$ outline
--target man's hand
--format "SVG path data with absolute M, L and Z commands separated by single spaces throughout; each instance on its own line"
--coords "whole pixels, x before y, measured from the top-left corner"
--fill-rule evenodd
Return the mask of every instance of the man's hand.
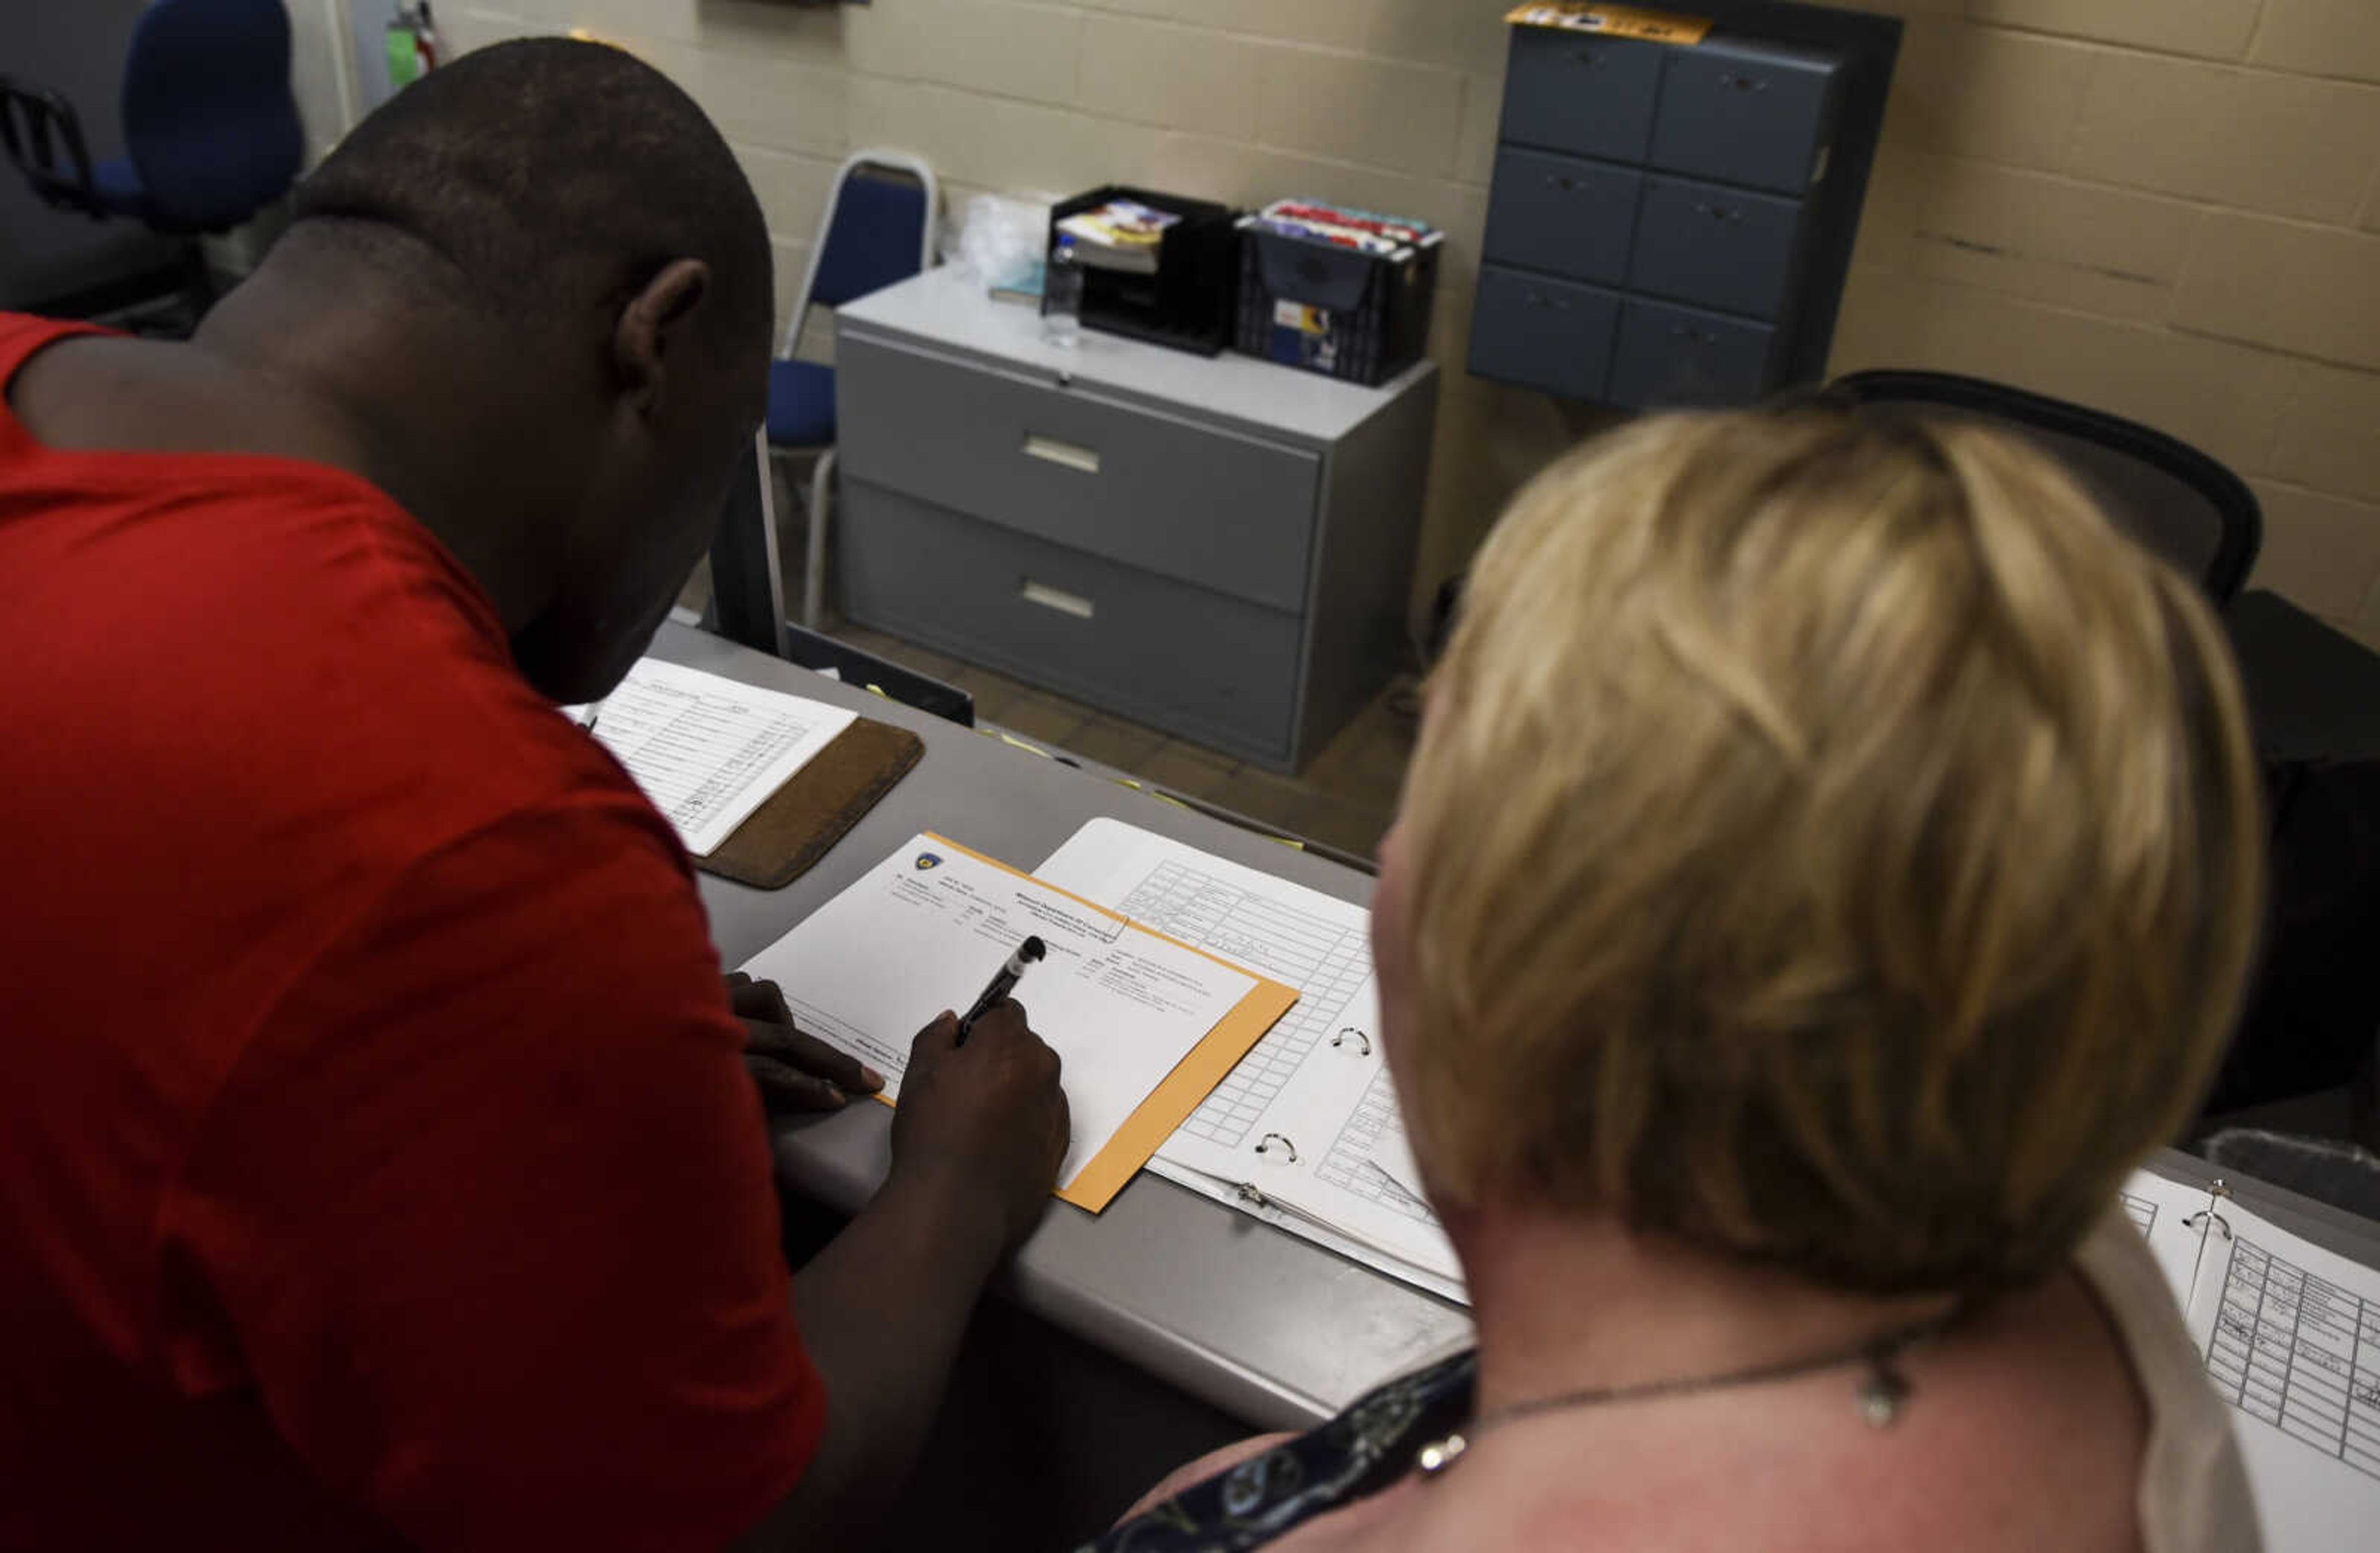
M 771 1110 L 813 1111 L 841 1110 L 851 1095 L 868 1095 L 882 1089 L 883 1076 L 815 1037 L 797 1031 L 778 985 L 736 972 L 726 977 L 729 1000 L 747 1029 L 746 1062 L 760 1089 L 765 1104 Z
M 1069 1106 L 1060 1085 L 1061 1059 L 1030 1030 L 1023 1007 L 1008 999 L 975 1021 L 965 1045 L 957 1044 L 958 1018 L 945 1012 L 915 1037 L 892 1127 L 893 1176 L 933 1181 L 943 1187 L 983 1193 L 1002 1231 L 1002 1244 L 1013 1248 L 1038 1223 L 1070 1143 Z

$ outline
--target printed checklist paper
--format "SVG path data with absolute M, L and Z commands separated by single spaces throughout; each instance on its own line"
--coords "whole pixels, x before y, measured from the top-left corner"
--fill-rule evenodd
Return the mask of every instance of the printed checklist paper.
M 669 818 L 689 853 L 701 857 L 719 848 L 755 809 L 856 719 L 854 711 L 649 658 L 639 661 L 611 696 L 592 708 L 565 709 L 582 723 L 594 711 L 594 734 L 617 758 L 657 808 Z
M 1049 957 L 1027 970 L 1015 993 L 1036 1031 L 1061 1055 L 1074 1134 L 1060 1177 L 1062 1200 L 1099 1212 L 1222 1077 L 1295 1002 L 1297 993 L 933 834 L 920 834 L 742 968 L 779 984 L 796 1024 L 887 1074 L 885 1099 L 896 1102 L 913 1037 L 943 1010 L 965 1011 L 1026 936 L 1042 937 Z
M 2252 1487 L 2264 1544 L 2270 1553 L 2319 1553 L 2369 1543 L 2354 1527 L 2380 1524 L 2380 1270 L 2350 1260 L 2281 1228 L 2226 1193 L 2179 1183 L 2143 1170 L 2126 1182 L 2120 1206 L 2149 1244 L 2175 1293 L 2212 1388 L 2228 1407 Z

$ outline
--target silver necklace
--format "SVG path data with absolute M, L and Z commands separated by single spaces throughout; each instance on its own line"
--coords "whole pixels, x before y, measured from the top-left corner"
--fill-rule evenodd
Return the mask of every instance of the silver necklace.
M 1867 1367 L 1854 1395 L 1859 1414 L 1872 1428 L 1887 1428 L 1896 1421 L 1912 1389 L 1897 1362 L 1911 1346 L 1940 1335 L 1961 1313 L 1956 1309 L 1941 1316 L 1902 1325 L 1844 1348 L 1714 1375 L 1666 1378 L 1621 1386 L 1592 1388 L 1510 1404 L 1475 1416 L 1465 1428 L 1428 1442 L 1416 1452 L 1414 1465 L 1424 1477 L 1437 1477 L 1462 1457 L 1475 1438 L 1494 1428 L 1544 1413 L 1686 1395 L 1780 1380 L 1862 1363 Z

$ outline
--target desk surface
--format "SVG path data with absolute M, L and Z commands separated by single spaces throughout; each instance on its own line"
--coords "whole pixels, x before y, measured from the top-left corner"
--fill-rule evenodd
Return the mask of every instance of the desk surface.
M 1225 1411 L 1265 1427 L 1303 1428 L 1320 1421 L 1388 1376 L 1465 1339 L 1466 1313 L 1144 1172 L 1097 1219 L 1057 1203 L 1016 1261 L 1011 1291 L 1034 1312 Z M 1111 816 L 1353 902 L 1368 903 L 1372 880 L 1360 873 L 686 627 L 666 625 L 654 642 L 658 657 L 858 710 L 918 733 L 928 746 L 922 762 L 807 875 L 781 892 L 759 892 L 704 874 L 700 884 L 722 961 L 732 969 L 766 946 L 917 831 L 930 829 L 1016 866 L 1032 868 L 1092 817 Z M 782 1129 L 777 1151 L 785 1173 L 820 1200 L 849 1212 L 871 1195 L 889 1163 L 889 1111 L 871 1105 Z M 2289 1230 L 2351 1258 L 2380 1267 L 2380 1225 L 2233 1174 L 2240 1199 Z M 2202 1160 L 2167 1150 L 2151 1164 L 2171 1179 L 2202 1183 L 2216 1173 Z
M 1333 443 L 1393 403 L 1407 382 L 1436 370 L 1426 358 L 1379 387 L 1366 387 L 1227 351 L 1209 358 L 1086 328 L 1072 349 L 1047 343 L 1034 308 L 988 299 L 980 284 L 955 265 L 929 270 L 849 304 L 837 312 L 837 330 L 905 335 L 960 349 L 1039 379 L 1122 391 L 1158 406 L 1184 407 L 1319 443 Z
M 1144 1172 L 1097 1219 L 1057 1203 L 1016 1260 L 1011 1289 L 1027 1308 L 1225 1411 L 1267 1427 L 1310 1427 L 1396 1371 L 1463 1340 L 1470 1328 L 1466 1313 Z M 813 870 L 781 892 L 759 892 L 704 874 L 700 885 L 722 962 L 731 969 L 775 940 L 917 831 L 929 829 L 1015 866 L 1032 868 L 1090 819 L 1108 815 L 1353 902 L 1368 902 L 1367 876 L 694 630 L 664 625 L 651 650 L 670 661 L 845 706 L 918 733 L 928 746 L 922 761 Z M 849 1212 L 870 1195 L 889 1164 L 889 1111 L 870 1105 L 783 1129 L 777 1146 L 783 1172 L 820 1200 Z

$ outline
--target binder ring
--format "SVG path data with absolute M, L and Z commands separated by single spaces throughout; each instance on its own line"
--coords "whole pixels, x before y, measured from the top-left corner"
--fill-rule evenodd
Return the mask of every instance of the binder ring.
M 1285 1135 L 1277 1132 L 1269 1132 L 1263 1134 L 1254 1151 L 1260 1155 L 1269 1153 L 1276 1141 L 1286 1154 L 1290 1163 L 1297 1163 L 1298 1154 L 1292 1140 Z
M 2232 1231 L 2227 1219 L 2211 1206 L 2181 1219 L 2185 1229 L 2196 1229 L 2205 1226 L 2219 1230 L 2226 1242 L 2233 1239 Z M 2217 1176 L 2209 1183 L 2207 1189 L 2211 1200 L 2231 1200 L 2235 1195 L 2226 1178 Z
M 1233 1189 L 1235 1195 L 1241 1200 L 1259 1208 L 1269 1207 L 1269 1201 L 1265 1193 L 1252 1183 L 1244 1182 L 1236 1184 Z
M 1373 1048 L 1371 1039 L 1367 1033 L 1358 1028 L 1351 1026 L 1342 1028 L 1330 1043 L 1334 1049 L 1342 1047 L 1351 1037 L 1361 1043 L 1360 1055 L 1368 1056 L 1372 1054 Z

